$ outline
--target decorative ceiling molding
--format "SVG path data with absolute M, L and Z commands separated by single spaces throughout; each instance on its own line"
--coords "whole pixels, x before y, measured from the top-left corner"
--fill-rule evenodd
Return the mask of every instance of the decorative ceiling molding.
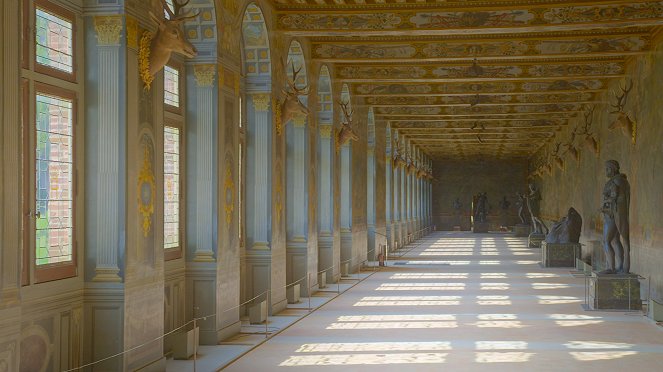
M 572 124 L 587 106 L 604 103 L 604 93 L 613 83 L 627 75 L 630 60 L 635 56 L 647 54 L 663 39 L 663 1 L 583 0 L 271 0 L 276 9 L 276 29 L 290 36 L 300 36 L 308 40 L 312 61 L 329 64 L 335 83 L 347 84 L 357 105 L 373 109 L 376 122 L 383 122 L 399 132 L 399 138 L 418 147 L 431 156 L 445 159 L 530 158 L 543 146 L 548 145 L 562 128 Z

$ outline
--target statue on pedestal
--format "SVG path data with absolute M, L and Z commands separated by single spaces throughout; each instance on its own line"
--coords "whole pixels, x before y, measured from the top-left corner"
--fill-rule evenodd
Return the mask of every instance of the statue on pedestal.
M 520 219 L 522 225 L 529 225 L 526 221 L 525 207 L 527 202 L 526 198 L 522 193 L 518 192 L 516 194 L 518 199 L 516 203 L 516 205 L 518 208 L 518 216 Z
M 528 209 L 531 216 L 532 222 L 533 234 L 540 234 L 547 235 L 549 230 L 545 224 L 540 217 L 540 202 L 542 198 L 540 192 L 533 183 L 529 183 L 529 194 L 526 196 Z
M 478 194 L 477 199 L 477 204 L 475 214 L 475 221 L 481 223 L 485 223 L 487 220 L 487 211 L 488 207 L 487 198 L 487 193 L 483 192 Z
M 504 211 L 508 210 L 510 206 L 510 202 L 508 201 L 506 196 L 503 196 L 503 198 L 500 202 L 499 204 L 500 208 Z
M 462 204 L 459 199 L 460 198 L 456 198 L 452 205 L 454 210 L 455 214 L 460 214 L 462 206 Z
M 552 226 L 549 233 L 546 237 L 545 241 L 548 243 L 560 244 L 579 243 L 582 225 L 582 218 L 578 212 L 572 207 L 568 211 L 567 216 L 566 216 Z
M 602 210 L 604 217 L 603 236 L 604 234 L 604 249 L 607 261 L 607 268 L 601 273 L 606 274 L 628 274 L 630 269 L 630 246 L 629 223 L 630 185 L 625 174 L 620 173 L 620 167 L 618 162 L 614 160 L 608 160 L 605 165 L 605 169 L 608 180 L 603 189 L 603 199 Z

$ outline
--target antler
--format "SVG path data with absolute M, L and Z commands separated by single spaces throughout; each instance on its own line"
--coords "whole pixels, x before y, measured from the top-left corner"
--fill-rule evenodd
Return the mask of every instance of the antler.
M 200 13 L 200 11 L 194 14 L 185 15 L 181 14 L 181 10 L 191 1 L 187 0 L 181 3 L 177 0 L 172 0 L 173 6 L 173 10 L 172 12 L 165 0 L 161 0 L 162 5 L 164 9 L 168 14 L 171 21 L 178 22 L 182 22 L 188 19 L 196 18 Z
M 354 109 L 352 109 L 349 113 L 347 105 L 348 106 L 350 102 L 349 101 L 347 102 L 339 102 L 340 107 L 341 106 L 343 113 L 344 116 L 347 123 L 347 124 L 351 124 L 352 120 L 352 116 L 354 112 Z
M 294 64 L 294 60 L 291 64 L 292 68 L 292 74 L 293 76 L 292 81 L 288 80 L 289 85 L 295 94 L 300 95 L 304 95 L 308 94 L 308 86 L 305 87 L 301 89 L 297 88 L 296 84 L 297 76 L 303 68 L 303 64 L 298 68 L 300 69 L 295 70 Z
M 617 95 L 617 94 L 613 92 L 614 95 L 616 99 L 616 104 L 611 104 L 612 107 L 616 109 L 615 111 L 611 111 L 611 113 L 615 113 L 622 112 L 625 105 L 628 94 L 631 90 L 633 87 L 633 82 L 631 79 L 628 85 L 628 89 L 626 86 L 626 82 L 624 87 L 622 87 L 620 83 L 620 89 L 623 93 L 621 95 Z
M 589 134 L 589 129 L 592 124 L 593 119 L 593 115 L 595 108 L 595 106 L 590 106 L 587 111 L 583 112 L 584 120 L 584 126 L 582 132 L 577 133 L 579 134 Z

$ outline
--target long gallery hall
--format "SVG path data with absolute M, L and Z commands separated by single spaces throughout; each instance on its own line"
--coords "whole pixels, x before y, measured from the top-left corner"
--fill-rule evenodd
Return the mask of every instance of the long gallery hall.
M 661 370 L 663 339 L 663 82 L 663 0 L 0 0 L 0 372 L 251 371 L 335 369 L 593 371 L 624 369 Z
M 437 371 L 452 370 L 475 371 L 601 371 L 617 369 L 658 370 L 663 357 L 662 333 L 639 313 L 584 311 L 581 306 L 585 301 L 584 279 L 573 270 L 540 267 L 540 250 L 528 248 L 526 239 L 513 237 L 507 234 L 484 234 L 436 232 L 407 247 L 384 268 L 376 271 L 352 288 L 230 365 L 224 371 L 312 370 L 323 366 L 330 371 Z

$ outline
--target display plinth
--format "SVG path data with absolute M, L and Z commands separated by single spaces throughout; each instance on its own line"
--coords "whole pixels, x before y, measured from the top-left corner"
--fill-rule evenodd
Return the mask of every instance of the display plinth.
M 531 248 L 540 248 L 541 246 L 541 242 L 545 240 L 545 234 L 531 233 L 528 238 L 528 246 Z
M 642 301 L 640 297 L 640 287 L 639 276 L 635 274 L 603 274 L 593 271 L 591 277 L 589 277 L 589 304 L 592 309 L 597 310 L 642 310 Z
M 472 233 L 488 233 L 489 231 L 489 224 L 487 223 L 474 223 L 472 231 L 474 232 Z
M 541 265 L 544 267 L 575 267 L 576 263 L 576 259 L 580 257 L 581 244 L 577 243 L 548 243 L 544 240 L 541 244 Z
M 517 237 L 528 237 L 530 233 L 530 226 L 525 224 L 516 224 L 514 228 L 514 235 Z

